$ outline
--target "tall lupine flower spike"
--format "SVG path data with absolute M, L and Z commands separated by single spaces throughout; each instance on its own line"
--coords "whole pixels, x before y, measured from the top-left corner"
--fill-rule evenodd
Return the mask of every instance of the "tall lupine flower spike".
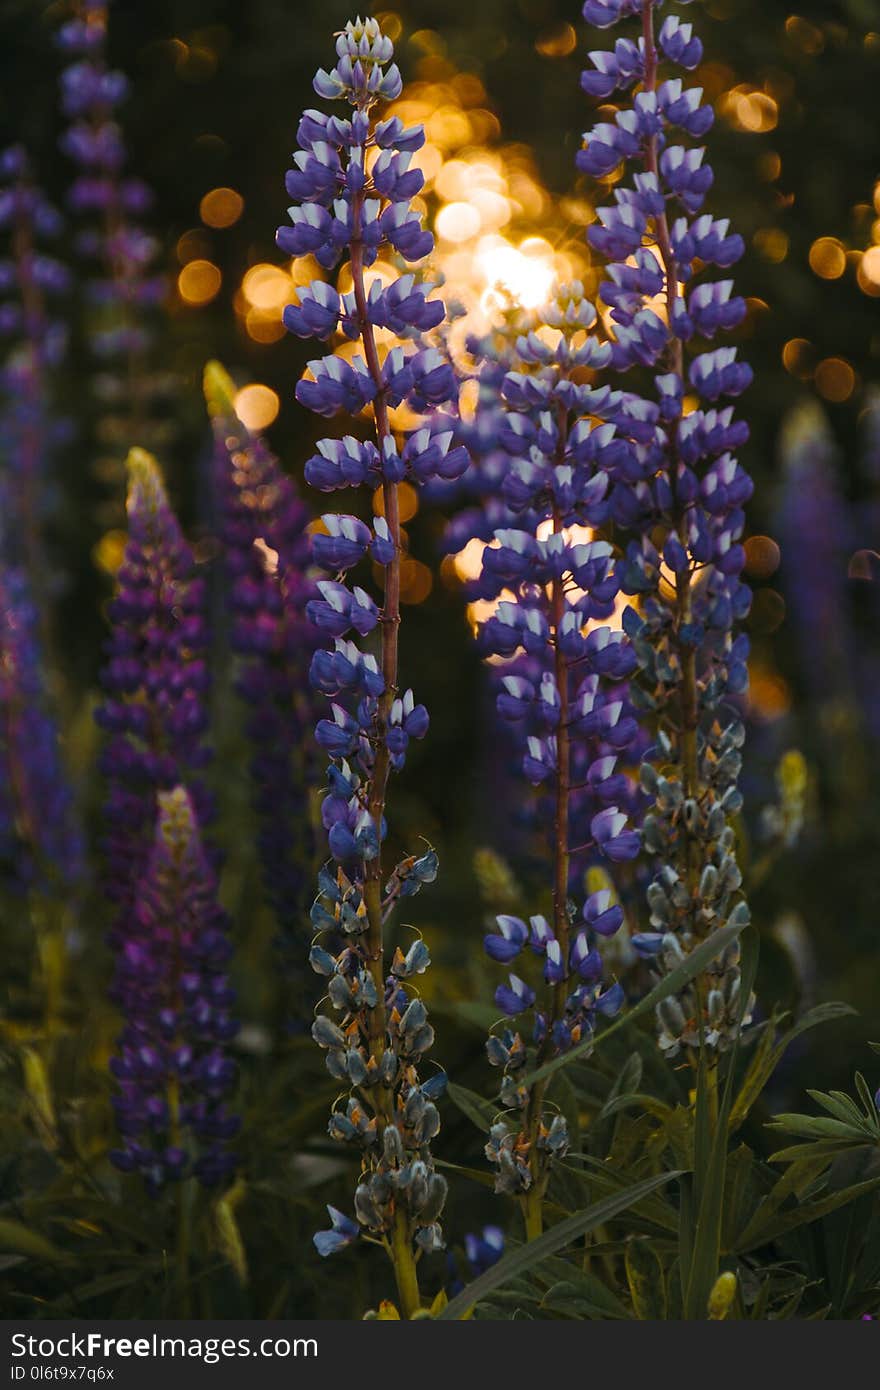
M 156 461 L 143 450 L 133 449 L 128 456 L 128 539 L 118 575 L 116 595 L 108 607 L 111 629 L 102 676 L 105 695 L 95 717 L 108 736 L 100 761 L 108 784 L 104 837 L 106 892 L 119 912 L 112 938 L 117 944 L 124 939 L 134 900 L 149 856 L 155 822 L 157 793 L 184 783 L 193 797 L 200 825 L 207 824 L 212 806 L 199 777 L 208 757 L 204 743 L 208 673 L 205 658 L 204 583 L 194 575 L 194 560 L 169 504 Z
M 0 886 L 4 891 L 31 892 L 65 898 L 83 877 L 83 843 L 75 817 L 70 785 L 62 761 L 57 730 L 45 684 L 44 668 L 38 633 L 38 616 L 24 571 L 0 567 Z
M 259 848 L 266 894 L 276 914 L 285 947 L 303 950 L 302 921 L 306 918 L 310 896 L 313 855 L 307 794 L 309 763 L 307 729 L 314 701 L 308 677 L 310 659 L 316 646 L 315 630 L 305 616 L 305 604 L 315 589 L 308 577 L 310 512 L 262 437 L 246 429 L 234 411 L 234 384 L 217 361 L 206 366 L 203 385 L 215 435 L 215 482 L 219 506 L 219 532 L 231 611 L 230 644 L 238 660 L 235 687 L 249 709 L 246 730 L 255 750 L 251 764 L 252 800 L 259 823 Z
M 78 252 L 96 268 L 86 286 L 89 338 L 93 353 L 103 369 L 95 384 L 103 409 L 100 440 L 111 448 L 125 447 L 132 438 L 145 438 L 151 397 L 163 386 L 159 378 L 148 371 L 147 361 L 152 338 L 149 312 L 161 302 L 167 289 L 165 278 L 152 269 L 159 247 L 139 223 L 152 204 L 152 192 L 141 179 L 125 174 L 126 144 L 115 114 L 129 91 L 124 74 L 108 67 L 106 56 L 109 0 L 73 0 L 70 18 L 58 29 L 57 42 L 63 54 L 72 60 L 61 74 L 61 106 L 69 124 L 60 145 L 79 169 L 69 193 L 70 212 L 85 223 L 75 242 Z
M 215 878 L 202 846 L 197 815 L 188 792 L 181 786 L 159 793 L 156 829 L 148 864 L 127 915 L 125 936 L 117 952 L 114 994 L 126 1021 L 110 1068 L 120 1087 L 113 1103 L 123 1145 L 110 1156 L 121 1171 L 139 1173 L 153 1194 L 168 1181 L 194 1175 L 209 1187 L 223 1181 L 235 1166 L 227 1144 L 239 1130 L 239 1119 L 226 1108 L 238 1074 L 226 1047 L 238 1029 L 229 1012 L 236 998 L 226 974 L 231 950 L 227 917 L 217 902 Z
M 622 575 L 624 591 L 639 597 L 639 609 L 628 609 L 624 622 L 640 660 L 640 701 L 656 722 L 656 746 L 642 765 L 642 785 L 654 804 L 644 823 L 644 846 L 654 865 L 648 896 L 651 930 L 635 936 L 633 944 L 667 973 L 717 926 L 748 921 L 731 822 L 742 801 L 737 785 L 744 729 L 735 704 L 747 687 L 747 638 L 734 629 L 749 610 L 750 594 L 740 578 L 745 556 L 740 541 L 752 484 L 733 453 L 749 437 L 747 428 L 721 400 L 741 394 L 752 375 L 731 346 L 706 348 L 706 343 L 740 323 L 746 310 L 730 279 L 712 280 L 703 270 L 734 265 L 745 248 L 728 223 L 701 211 L 713 175 L 699 141 L 714 118 L 698 88 L 686 88 L 676 70 L 692 70 L 701 59 L 701 46 L 690 25 L 668 15 L 655 38 L 655 0 L 586 0 L 586 21 L 604 28 L 635 15 L 639 30 L 617 41 L 613 53 L 594 52 L 582 85 L 600 99 L 639 84 L 630 106 L 588 132 L 577 165 L 598 178 L 623 165 L 629 178 L 616 184 L 613 205 L 600 208 L 597 222 L 587 231 L 591 246 L 609 261 L 600 294 L 611 313 L 612 366 L 622 373 L 636 367 L 653 374 L 653 390 L 634 412 L 631 404 L 617 422 L 636 442 L 641 475 L 615 489 L 611 515 L 629 541 Z M 735 1040 L 741 1016 L 748 1020 L 752 1001 L 740 1001 L 739 949 L 735 943 L 677 998 L 669 998 L 658 1007 L 660 1045 L 669 1056 L 708 1047 L 712 1056 Z M 685 414 L 686 393 L 695 407 Z
M 508 1018 L 528 1013 L 538 1066 L 589 1037 L 597 1014 L 614 1015 L 624 1001 L 621 986 L 602 987 L 603 962 L 596 942 L 617 932 L 624 915 L 609 891 L 598 891 L 579 904 L 572 899 L 590 861 L 620 864 L 638 855 L 640 839 L 631 822 L 637 791 L 623 769 L 640 731 L 629 704 L 626 681 L 637 665 L 632 645 L 612 619 L 621 585 L 611 546 L 593 534 L 607 520 L 612 482 L 633 472 L 633 446 L 599 416 L 621 406 L 621 393 L 583 383 L 584 370 L 604 367 L 611 358 L 611 348 L 592 333 L 597 314 L 576 282 L 559 288 L 550 304 L 531 315 L 508 358 L 502 381 L 498 438 L 509 457 L 501 492 L 516 519 L 485 550 L 476 596 L 497 603 L 480 628 L 481 653 L 496 660 L 497 712 L 516 732 L 522 774 L 550 797 L 542 819 L 551 825 L 553 918 L 502 916 L 484 944 L 491 959 L 507 964 L 530 950 L 543 960 L 543 997 L 515 973 L 497 989 L 495 1001 Z M 490 1036 L 487 1056 L 504 1074 L 501 1097 L 509 1113 L 493 1127 L 486 1153 L 498 1170 L 496 1189 L 521 1196 L 528 1236 L 539 1235 L 551 1160 L 564 1154 L 569 1141 L 565 1119 L 545 1103 L 544 1086 L 520 1083 L 529 1059 L 523 1035 L 512 1026 Z
M 779 443 L 782 480 L 775 527 L 782 549 L 782 577 L 805 676 L 817 705 L 833 701 L 844 706 L 852 697 L 852 681 L 857 662 L 857 641 L 848 610 L 846 562 L 859 542 L 837 479 L 834 440 L 826 414 L 817 401 L 805 400 L 792 410 L 783 421 Z M 832 757 L 839 757 L 839 747 L 835 746 Z
M 306 467 L 306 479 L 321 492 L 349 488 L 381 489 L 381 513 L 371 525 L 352 515 L 328 514 L 314 544 L 314 559 L 335 577 L 321 581 L 308 615 L 333 646 L 314 655 L 312 685 L 332 700 L 330 716 L 317 724 L 317 742 L 331 758 L 323 817 L 333 862 L 322 871 L 312 921 L 318 933 L 311 963 L 327 980 L 327 996 L 340 1021 L 321 1011 L 312 1032 L 327 1054 L 328 1070 L 350 1091 L 344 1107 L 333 1110 L 330 1133 L 361 1146 L 364 1166 L 354 1199 L 358 1225 L 383 1244 L 393 1261 L 403 1315 L 411 1318 L 420 1308 L 415 1252 L 439 1248 L 446 1181 L 433 1170 L 429 1145 L 440 1125 L 433 1099 L 443 1080 L 420 1081 L 418 1065 L 433 1043 L 433 1029 L 412 982 L 429 964 L 428 951 L 419 939 L 387 963 L 382 930 L 396 903 L 436 877 L 437 857 L 430 848 L 383 872 L 381 853 L 389 772 L 402 768 L 409 742 L 427 733 L 428 713 L 398 682 L 401 534 L 398 486 L 405 478 L 417 486 L 436 476 L 456 477 L 467 465 L 467 454 L 455 444 L 452 417 L 428 412 L 456 395 L 453 371 L 439 353 L 419 340 L 443 318 L 444 308 L 416 274 L 403 274 L 387 288 L 366 285 L 365 271 L 385 249 L 416 263 L 434 244 L 409 203 L 423 182 L 410 157 L 424 142 L 424 131 L 378 115 L 377 105 L 398 95 L 402 85 L 390 42 L 374 19 L 357 19 L 337 35 L 337 66 L 314 79 L 318 95 L 347 102 L 348 117 L 305 111 L 298 130 L 299 147 L 287 177 L 291 225 L 278 230 L 278 246 L 290 256 L 311 253 L 330 271 L 347 250 L 353 289 L 342 296 L 322 280 L 303 290 L 284 316 L 290 331 L 327 340 L 338 330 L 362 348 L 350 361 L 334 354 L 314 360 L 297 388 L 297 399 L 321 416 L 356 415 L 371 407 L 374 435 L 366 440 L 351 434 L 323 441 Z M 346 572 L 367 557 L 380 567 L 385 581 L 381 607 L 361 586 L 345 583 Z M 331 1212 L 333 1229 L 315 1238 L 324 1255 L 348 1242 L 359 1227 Z M 388 411 L 404 403 L 426 421 L 403 441 L 396 435 Z M 381 352 L 375 331 L 381 327 L 414 344 Z M 375 631 L 380 637 L 377 654 L 357 642 Z
M 0 367 L 0 399 L 3 427 L 0 442 L 0 550 L 8 562 L 25 563 L 33 590 L 43 609 L 47 571 L 42 538 L 45 502 L 51 488 L 48 466 L 54 448 L 66 437 L 67 423 L 52 416 L 49 378 L 64 356 L 67 336 L 63 323 L 53 316 L 52 303 L 70 288 L 67 268 L 45 250 L 45 243 L 57 242 L 62 230 L 62 218 L 35 184 L 25 151 L 16 145 L 0 154 L 0 230 L 5 252 L 0 262 L 0 339 L 9 344 Z

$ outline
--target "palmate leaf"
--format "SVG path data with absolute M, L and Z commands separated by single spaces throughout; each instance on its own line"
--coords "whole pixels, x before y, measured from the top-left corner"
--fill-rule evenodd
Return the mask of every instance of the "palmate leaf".
M 739 1228 L 733 1227 L 726 1248 L 730 1250 L 738 1250 L 748 1244 L 754 1232 L 770 1225 L 786 1200 L 792 1198 L 801 1203 L 810 1192 L 814 1192 L 828 1164 L 825 1158 L 812 1152 L 812 1146 L 805 1146 L 809 1151 L 794 1162 L 788 1168 L 759 1199 Z
M 775 1042 L 773 1028 L 766 1029 L 751 1060 L 730 1115 L 729 1128 L 733 1131 L 743 1123 L 787 1050 L 796 1039 L 809 1030 L 824 1023 L 855 1014 L 855 1010 L 842 1002 L 830 1002 L 817 1006 L 806 1013 Z
M 841 1207 L 880 1189 L 880 1176 L 853 1185 L 815 1201 L 806 1203 L 765 1223 L 751 1223 L 737 1243 L 736 1253 L 743 1254 L 776 1240 L 803 1225 L 809 1224 L 831 1214 Z
M 549 1255 L 553 1255 L 598 1226 L 602 1225 L 657 1189 L 680 1176 L 679 1172 L 670 1172 L 646 1179 L 613 1196 L 603 1200 L 561 1222 L 539 1237 L 512 1251 L 473 1281 L 452 1300 L 439 1316 L 441 1320 L 462 1320 L 480 1300 L 498 1288 L 523 1275 Z
M 806 1142 L 775 1151 L 769 1157 L 769 1161 L 791 1163 L 811 1159 L 821 1159 L 820 1171 L 828 1166 L 828 1162 L 842 1153 L 849 1152 L 857 1143 L 860 1147 L 866 1141 L 824 1139 Z
M 611 1024 L 568 1051 L 554 1058 L 522 1078 L 521 1085 L 528 1087 L 586 1056 L 621 1028 L 650 1012 L 665 998 L 680 991 L 722 953 L 743 931 L 747 924 L 743 921 L 720 928 L 695 948 L 681 963 L 667 975 L 638 1003 L 624 1012 Z

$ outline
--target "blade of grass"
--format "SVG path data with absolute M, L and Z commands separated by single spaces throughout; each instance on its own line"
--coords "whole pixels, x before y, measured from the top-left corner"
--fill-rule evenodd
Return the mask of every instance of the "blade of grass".
M 553 1255 L 594 1228 L 602 1225 L 655 1190 L 678 1177 L 678 1173 L 673 1171 L 646 1179 L 611 1197 L 606 1198 L 556 1225 L 539 1237 L 511 1252 L 473 1281 L 452 1300 L 438 1317 L 442 1320 L 461 1320 L 483 1298 L 496 1289 L 528 1271 L 549 1255 Z

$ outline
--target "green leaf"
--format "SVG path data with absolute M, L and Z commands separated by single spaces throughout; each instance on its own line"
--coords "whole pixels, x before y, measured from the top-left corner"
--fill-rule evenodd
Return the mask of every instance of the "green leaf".
M 763 1229 L 769 1227 L 783 1203 L 790 1197 L 795 1197 L 800 1201 L 828 1166 L 830 1159 L 813 1152 L 816 1146 L 806 1145 L 806 1154 L 800 1155 L 787 1171 L 777 1179 L 771 1189 L 761 1199 L 740 1231 L 731 1238 L 729 1248 L 734 1250 L 739 1249 L 754 1239 L 760 1239 Z
M 821 1166 L 825 1167 L 835 1155 L 849 1151 L 853 1146 L 860 1146 L 866 1143 L 865 1139 L 837 1140 L 829 1139 L 827 1140 L 815 1140 L 776 1151 L 769 1156 L 769 1161 L 790 1163 L 809 1158 L 823 1158 L 827 1161 Z
M 880 1185 L 880 1176 L 834 1193 L 818 1201 L 805 1204 L 781 1216 L 774 1222 L 745 1238 L 738 1244 L 737 1253 L 745 1253 L 763 1244 L 776 1240 L 802 1225 L 809 1224 L 830 1214 L 848 1203 L 877 1190 Z
M 632 1053 L 615 1079 L 597 1119 L 601 1120 L 606 1118 L 613 1113 L 615 1102 L 628 1097 L 635 1093 L 641 1081 L 643 1069 L 642 1060 L 638 1053 Z
M 163 1255 L 142 1260 L 136 1265 L 97 1278 L 87 1283 L 82 1284 L 71 1290 L 70 1296 L 80 1303 L 140 1283 L 161 1272 L 167 1263 Z
M 439 1316 L 440 1320 L 460 1320 L 481 1300 L 495 1289 L 522 1275 L 548 1256 L 556 1253 L 593 1229 L 607 1222 L 643 1198 L 679 1176 L 677 1171 L 654 1176 L 635 1184 L 614 1196 L 606 1198 L 556 1225 L 542 1235 L 508 1254 L 467 1286 L 447 1306 Z
M 499 1116 L 499 1108 L 497 1104 L 482 1097 L 457 1083 L 448 1082 L 447 1093 L 459 1110 L 480 1130 L 488 1132 Z
M 663 1267 L 650 1241 L 644 1238 L 635 1237 L 627 1242 L 625 1256 L 625 1269 L 636 1319 L 647 1321 L 666 1321 L 667 1309 L 666 1283 Z
M 856 1087 L 865 1109 L 865 1114 L 868 1121 L 876 1125 L 880 1117 L 874 1097 L 862 1073 L 858 1072 L 854 1075 Z
M 475 1169 L 459 1165 L 445 1160 L 434 1159 L 435 1166 L 452 1171 L 483 1186 L 494 1187 L 494 1174 L 488 1170 Z
M 614 1097 L 607 1101 L 601 1113 L 601 1118 L 608 1118 L 627 1110 L 636 1108 L 645 1111 L 664 1124 L 674 1113 L 672 1107 L 652 1096 L 641 1092 L 631 1092 Z
M 474 1001 L 466 1000 L 456 1002 L 445 1008 L 438 1002 L 432 1003 L 432 1011 L 448 1014 L 453 1017 L 466 1022 L 483 1033 L 490 1031 L 499 1019 L 499 1012 L 497 1008 Z
M 789 1047 L 798 1037 L 814 1027 L 856 1013 L 850 1006 L 840 1002 L 830 1002 L 817 1006 L 806 1013 L 774 1044 L 772 1028 L 768 1028 L 762 1038 L 746 1073 L 730 1117 L 730 1127 L 733 1131 L 744 1121 Z
M 561 1281 L 551 1286 L 541 1302 L 541 1307 L 548 1312 L 559 1311 L 583 1319 L 585 1315 L 596 1320 L 628 1320 L 630 1316 L 627 1310 L 596 1275 L 580 1274 L 574 1278 Z
M 633 1212 L 638 1218 L 672 1234 L 677 1233 L 677 1214 L 674 1207 L 659 1194 L 643 1199 L 634 1205 Z M 589 1172 L 581 1172 L 566 1163 L 559 1162 L 553 1166 L 571 1174 L 586 1185 L 612 1195 L 625 1189 L 625 1178 L 601 1164 L 590 1168 Z
M 864 1114 L 860 1111 L 854 1100 L 844 1092 L 834 1091 L 826 1093 L 808 1087 L 807 1094 L 829 1114 L 846 1125 L 858 1129 L 865 1128 L 866 1123 Z M 871 1133 L 870 1126 L 868 1132 Z
M 561 1068 L 583 1058 L 619 1029 L 634 1022 L 638 1018 L 653 1011 L 657 1004 L 672 994 L 678 993 L 720 955 L 742 932 L 746 926 L 745 922 L 721 927 L 693 950 L 682 963 L 667 975 L 638 1003 L 624 1012 L 611 1024 L 560 1056 L 552 1059 L 523 1078 L 521 1084 L 529 1087 L 551 1075 Z
M 800 1288 L 787 1300 L 777 1312 L 772 1314 L 770 1320 L 786 1320 L 794 1318 L 802 1301 L 805 1290 Z
M 40 1234 L 20 1222 L 0 1217 L 0 1250 L 36 1259 L 55 1263 L 66 1260 L 68 1256 Z
M 616 1319 L 628 1319 L 632 1316 L 626 1306 L 598 1275 L 586 1268 L 578 1269 L 568 1260 L 551 1256 L 542 1262 L 537 1278 L 546 1280 L 549 1286 L 542 1305 L 547 1306 L 552 1295 L 567 1298 L 573 1295 L 590 1303 L 603 1315 Z M 601 1246 L 590 1246 L 590 1254 L 598 1259 Z
M 850 1123 L 823 1116 L 810 1116 L 798 1114 L 786 1113 L 778 1115 L 773 1121 L 767 1123 L 767 1128 L 805 1138 L 851 1140 L 855 1139 L 864 1142 L 866 1137 L 863 1129 Z

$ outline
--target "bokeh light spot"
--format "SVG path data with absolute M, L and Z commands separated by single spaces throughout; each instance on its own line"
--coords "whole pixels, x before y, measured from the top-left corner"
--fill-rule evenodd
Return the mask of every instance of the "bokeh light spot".
M 842 403 L 852 395 L 856 380 L 854 371 L 850 364 L 842 358 L 830 357 L 820 362 L 815 373 L 815 381 L 817 389 L 826 400 L 833 403 Z
M 405 524 L 416 514 L 419 504 L 418 492 L 412 485 L 404 481 L 398 485 L 398 504 L 401 524 Z M 376 515 L 385 516 L 384 497 L 382 488 L 375 490 L 373 497 L 373 508 Z
M 418 604 L 424 602 L 431 592 L 433 585 L 433 576 L 429 567 L 422 562 L 406 556 L 401 562 L 400 583 L 400 598 L 403 603 L 412 604 Z
M 472 239 L 480 231 L 481 223 L 479 211 L 471 203 L 461 201 L 450 203 L 441 208 L 436 219 L 437 235 L 445 241 L 462 242 Z
M 176 244 L 175 251 L 179 264 L 184 265 L 191 261 L 198 259 L 206 260 L 210 258 L 211 246 L 210 238 L 202 228 L 194 228 L 183 233 L 179 238 Z
M 93 559 L 97 567 L 103 572 L 111 577 L 115 576 L 122 562 L 128 537 L 126 531 L 114 529 L 105 533 L 96 544 L 93 549 Z
M 291 299 L 291 283 L 289 275 L 280 267 L 267 263 L 260 263 L 247 270 L 242 283 L 242 291 L 249 304 L 255 308 L 262 311 L 279 310 Z
M 241 388 L 236 394 L 234 400 L 235 413 L 247 429 L 256 431 L 263 430 L 273 423 L 277 417 L 280 407 L 279 395 L 272 388 L 260 383 L 251 383 Z
M 535 50 L 543 56 L 551 58 L 558 58 L 567 56 L 574 51 L 577 43 L 577 36 L 574 28 L 570 23 L 564 22 L 554 26 L 541 34 L 535 43 Z
M 814 273 L 825 280 L 837 279 L 844 274 L 847 265 L 845 250 L 841 242 L 836 238 L 825 236 L 814 240 L 809 253 L 809 264 Z
M 757 251 L 768 261 L 775 264 L 781 263 L 787 257 L 790 241 L 789 236 L 779 228 L 765 228 L 759 230 L 754 234 L 753 243 Z
M 241 217 L 244 207 L 244 199 L 236 190 L 226 187 L 218 187 L 205 194 L 201 200 L 199 209 L 201 219 L 207 226 L 217 229 L 230 227 Z
M 874 582 L 880 575 L 880 554 L 873 550 L 863 549 L 853 553 L 848 564 L 848 578 L 861 581 Z
M 805 380 L 810 379 L 813 374 L 815 362 L 815 349 L 809 341 L 802 338 L 794 338 L 785 343 L 782 353 L 782 357 L 784 368 L 793 375 Z
M 857 278 L 860 288 L 867 294 L 873 297 L 880 296 L 880 246 L 874 244 L 860 258 L 857 271 Z
M 781 551 L 777 542 L 767 535 L 756 535 L 749 538 L 745 543 L 746 569 L 749 574 L 756 578 L 768 578 L 777 570 L 781 559 Z
M 218 267 L 211 261 L 204 259 L 194 259 L 186 264 L 179 273 L 177 284 L 180 297 L 188 305 L 198 307 L 208 304 L 217 296 L 222 283 L 222 276 Z

